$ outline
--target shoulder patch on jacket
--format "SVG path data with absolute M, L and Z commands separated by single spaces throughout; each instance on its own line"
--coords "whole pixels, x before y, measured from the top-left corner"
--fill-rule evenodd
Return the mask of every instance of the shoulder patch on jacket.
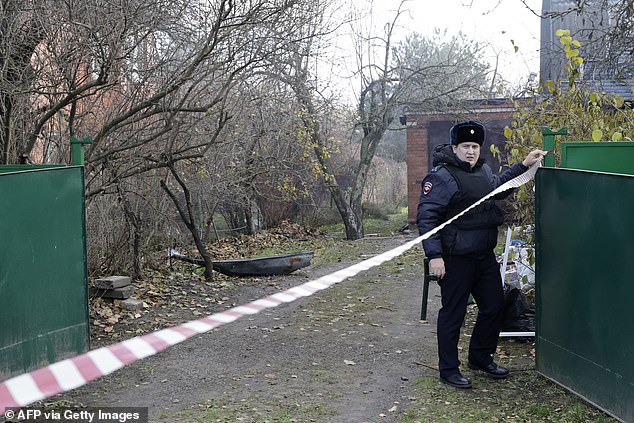
M 423 193 L 424 195 L 428 195 L 432 190 L 433 185 L 430 181 L 426 181 L 423 186 Z

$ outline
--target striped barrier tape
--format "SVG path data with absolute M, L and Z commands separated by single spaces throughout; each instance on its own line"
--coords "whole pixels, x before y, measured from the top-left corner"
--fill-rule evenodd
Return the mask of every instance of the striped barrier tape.
M 176 326 L 133 338 L 88 352 L 9 379 L 0 384 L 0 416 L 7 408 L 22 407 L 57 394 L 75 389 L 141 359 L 148 357 L 195 336 L 236 320 L 244 316 L 253 314 L 312 295 L 359 273 L 382 264 L 402 254 L 431 236 L 467 212 L 493 196 L 525 184 L 533 178 L 540 164 L 536 163 L 524 173 L 502 185 L 448 221 L 426 233 L 393 249 L 338 271 L 294 287 L 227 310 Z

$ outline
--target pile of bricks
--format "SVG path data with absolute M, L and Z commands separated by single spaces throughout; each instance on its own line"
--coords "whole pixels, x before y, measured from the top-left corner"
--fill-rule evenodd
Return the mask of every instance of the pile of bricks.
M 127 276 L 109 276 L 107 277 L 99 278 L 94 280 L 93 286 L 90 291 L 90 295 L 106 298 L 117 299 L 121 300 L 120 305 L 122 309 L 137 311 L 143 309 L 143 302 L 134 297 L 135 289 L 131 282 L 131 278 Z

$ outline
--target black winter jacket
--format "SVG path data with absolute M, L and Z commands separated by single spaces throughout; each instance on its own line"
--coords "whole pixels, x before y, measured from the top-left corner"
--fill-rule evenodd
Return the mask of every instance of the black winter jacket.
M 433 168 L 423 181 L 417 215 L 417 224 L 420 236 L 428 232 L 457 214 L 502 184 L 526 171 L 526 167 L 520 163 L 514 165 L 498 176 L 493 174 L 491 169 L 481 158 L 471 170 L 469 163 L 460 160 L 452 151 L 451 145 L 445 144 L 436 147 L 433 153 Z M 431 259 L 443 256 L 456 255 L 476 256 L 492 251 L 497 243 L 497 227 L 503 223 L 503 215 L 491 198 L 490 200 L 472 210 L 428 239 L 423 241 L 423 246 L 426 256 Z

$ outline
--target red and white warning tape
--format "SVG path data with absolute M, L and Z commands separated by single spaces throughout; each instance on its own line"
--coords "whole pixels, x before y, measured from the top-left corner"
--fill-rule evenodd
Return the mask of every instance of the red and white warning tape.
M 491 197 L 508 190 L 519 187 L 532 179 L 540 164 L 536 164 L 521 175 L 507 182 L 456 216 L 434 229 L 398 247 L 333 273 L 263 298 L 196 320 L 100 348 L 72 358 L 63 360 L 31 372 L 14 377 L 0 383 L 0 416 L 8 408 L 25 406 L 32 403 L 82 386 L 93 380 L 111 373 L 129 364 L 157 353 L 194 336 L 207 332 L 222 325 L 232 322 L 244 316 L 258 313 L 264 310 L 314 294 L 359 273 L 382 264 L 402 254 L 425 239 L 433 235 L 465 213 Z

